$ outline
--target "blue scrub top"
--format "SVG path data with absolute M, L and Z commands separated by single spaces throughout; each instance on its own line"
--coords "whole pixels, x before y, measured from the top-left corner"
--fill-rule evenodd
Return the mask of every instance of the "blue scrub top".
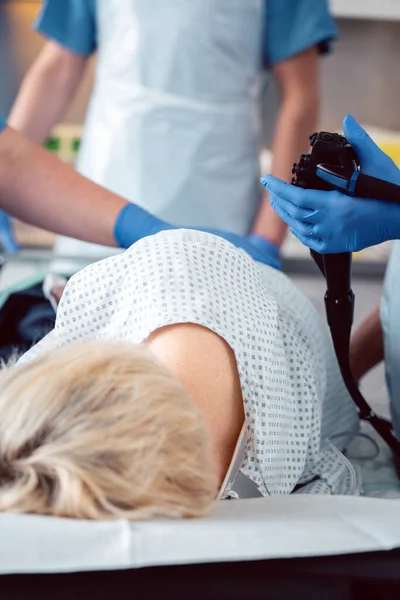
M 336 38 L 337 32 L 334 21 L 330 14 L 327 0 L 266 0 L 266 15 L 263 56 L 265 65 L 270 67 L 277 63 L 288 59 L 316 45 L 322 53 L 328 51 L 332 40 Z M 84 56 L 89 55 L 96 51 L 97 42 L 95 13 L 97 0 L 43 0 L 41 9 L 35 24 L 35 29 L 44 35 L 72 52 Z
M 330 51 L 331 43 L 337 36 L 337 29 L 334 21 L 330 13 L 327 0 L 266 0 L 267 5 L 265 26 L 264 47 L 264 57 L 266 66 L 273 66 L 277 63 L 284 61 L 310 48 L 317 46 L 321 54 Z
M 5 119 L 1 113 L 0 114 L 0 133 L 4 130 L 7 124 Z
M 92 54 L 96 49 L 96 35 L 95 18 L 96 0 L 57 0 L 42 0 L 42 5 L 38 16 L 35 23 L 35 29 L 46 37 L 58 43 L 70 51 L 80 55 L 85 56 Z

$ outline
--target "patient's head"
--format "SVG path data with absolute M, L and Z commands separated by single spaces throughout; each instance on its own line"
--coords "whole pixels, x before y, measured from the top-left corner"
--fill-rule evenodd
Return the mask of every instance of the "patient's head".
M 208 435 L 200 413 L 181 386 L 144 346 L 107 342 L 92 342 L 72 345 L 41 357 L 26 365 L 5 368 L 0 374 L 0 510 L 92 519 L 116 518 L 143 519 L 158 515 L 174 517 L 192 517 L 204 515 L 210 508 L 217 491 Z

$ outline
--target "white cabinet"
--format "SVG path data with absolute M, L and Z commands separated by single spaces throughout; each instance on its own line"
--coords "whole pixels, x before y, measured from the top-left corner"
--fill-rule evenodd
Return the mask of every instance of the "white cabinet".
M 330 0 L 330 4 L 332 12 L 336 17 L 365 19 L 382 20 L 400 21 L 400 0 Z

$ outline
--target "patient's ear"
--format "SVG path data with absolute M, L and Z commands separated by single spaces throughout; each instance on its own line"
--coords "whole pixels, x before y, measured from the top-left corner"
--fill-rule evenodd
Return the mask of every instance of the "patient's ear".
M 234 353 L 230 346 L 218 335 L 209 329 L 193 323 L 184 323 L 161 328 L 152 333 L 147 341 L 151 350 L 156 356 L 186 388 L 192 400 L 199 408 L 211 434 L 215 459 L 221 484 L 229 466 L 244 420 L 244 413 L 241 386 Z

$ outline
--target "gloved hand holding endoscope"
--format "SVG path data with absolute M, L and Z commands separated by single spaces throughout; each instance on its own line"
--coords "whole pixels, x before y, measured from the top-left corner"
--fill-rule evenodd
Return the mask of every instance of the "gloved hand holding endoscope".
M 350 364 L 350 354 L 349 350 L 355 298 L 351 286 L 352 252 L 388 240 L 400 237 L 400 172 L 391 160 L 380 150 L 352 117 L 348 115 L 343 124 L 346 138 L 336 133 L 323 132 L 315 133 L 310 137 L 311 152 L 301 156 L 299 162 L 292 167 L 294 176 L 291 186 L 268 176 L 263 181 L 270 191 L 272 204 L 279 214 L 289 225 L 294 234 L 305 244 L 311 248 L 311 254 L 326 280 L 325 306 L 332 339 L 342 376 L 348 390 L 358 408 L 360 418 L 368 421 L 388 444 L 396 456 L 400 458 L 400 440 L 395 437 L 391 423 L 376 415 L 362 395 L 354 379 Z
M 359 172 L 365 177 L 357 182 L 356 177 L 341 181 L 340 173 L 336 179 L 336 185 L 351 193 L 349 186 L 355 186 L 358 195 L 361 188 L 364 197 L 352 197 L 337 191 L 328 191 L 305 189 L 286 184 L 271 176 L 265 176 L 261 181 L 269 191 L 271 204 L 282 219 L 287 222 L 293 234 L 305 245 L 322 254 L 329 253 L 352 252 L 387 241 L 400 238 L 400 203 L 400 186 L 397 193 L 393 185 L 388 187 L 385 197 L 385 183 L 400 185 L 400 170 L 386 154 L 382 152 L 352 116 L 348 114 L 343 123 L 344 134 L 358 156 L 361 167 Z M 332 184 L 331 173 L 325 173 L 326 181 Z M 387 199 L 390 201 L 372 200 L 373 196 Z M 380 180 L 377 185 L 376 179 Z

